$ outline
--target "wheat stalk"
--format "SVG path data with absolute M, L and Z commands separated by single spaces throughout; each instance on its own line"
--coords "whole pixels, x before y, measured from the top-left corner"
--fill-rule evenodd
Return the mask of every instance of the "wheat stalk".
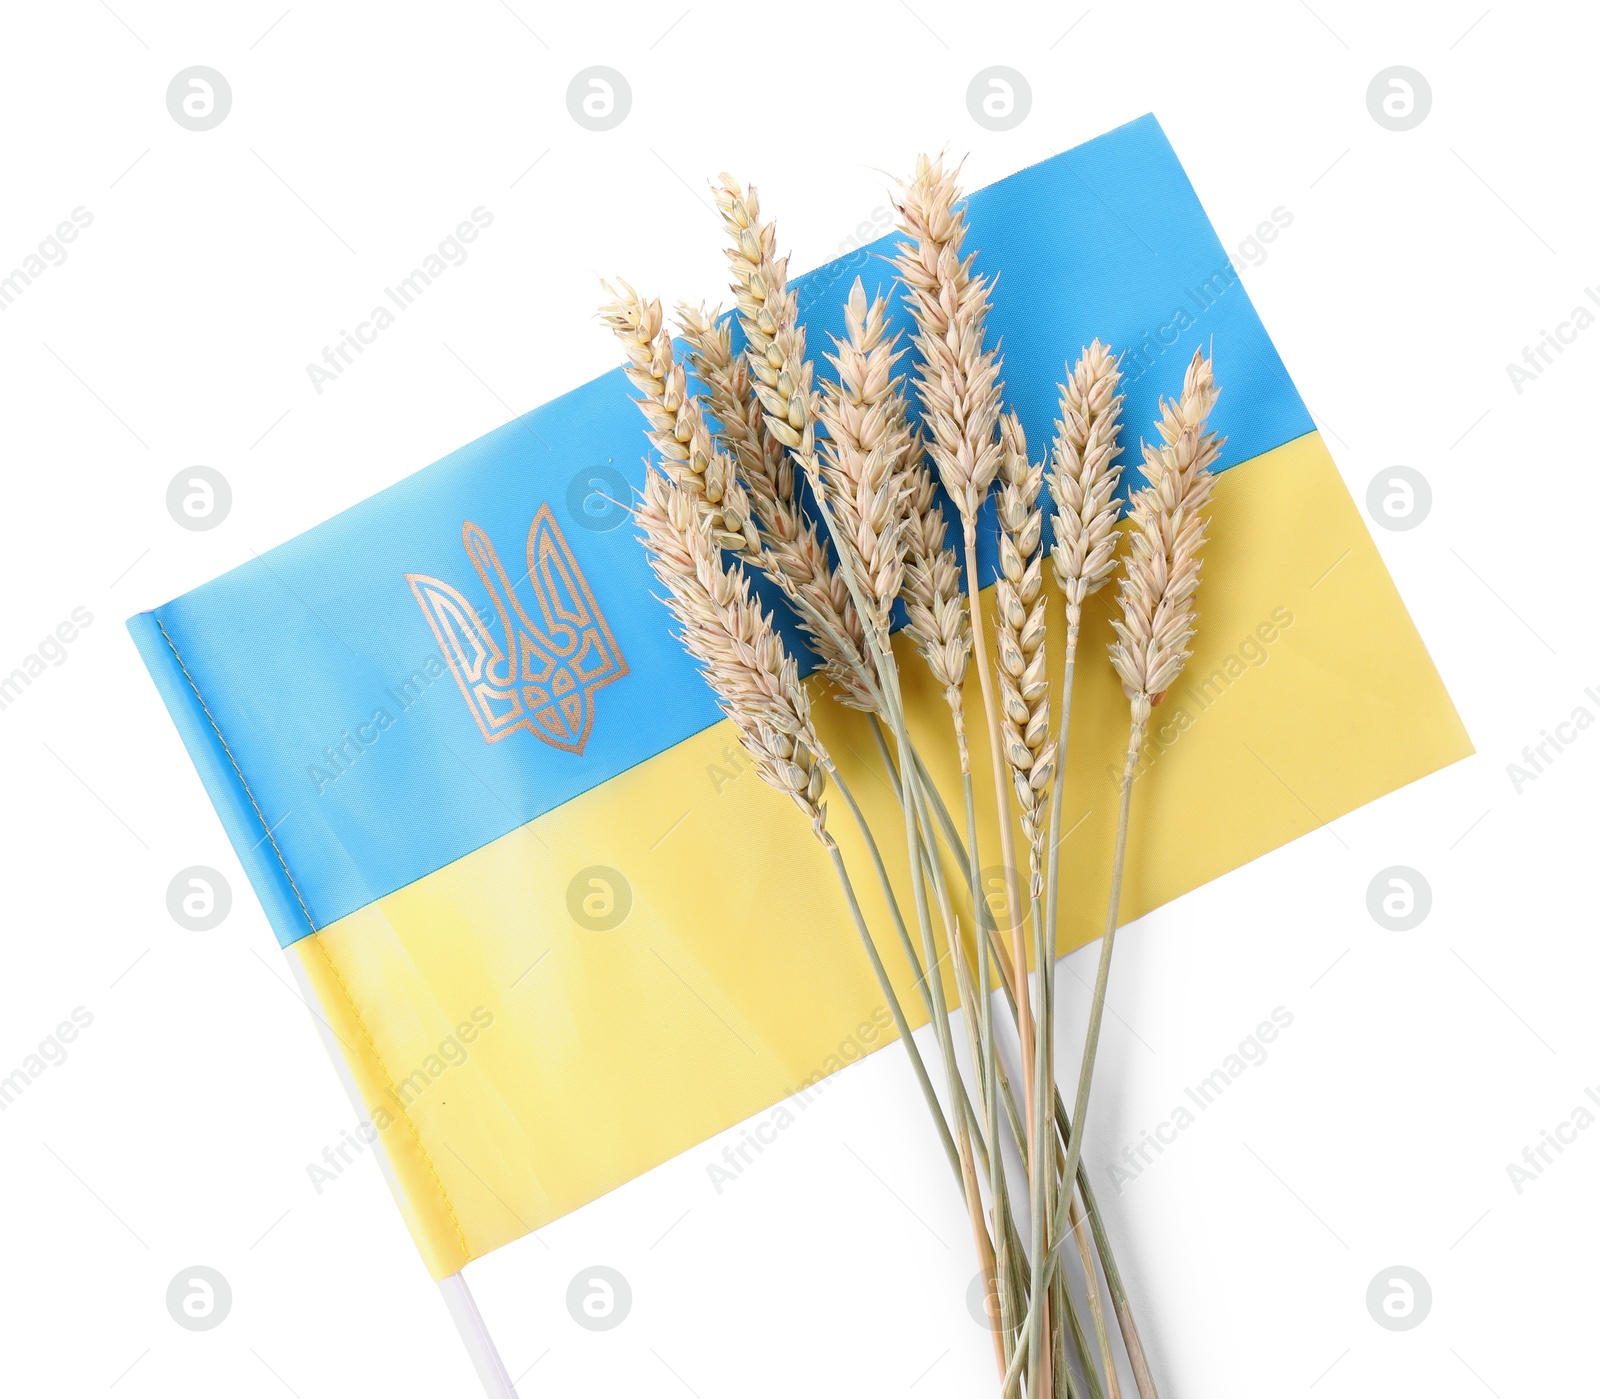
M 1054 504 L 1052 564 L 1065 601 L 1067 629 L 1061 711 L 1050 822 L 1045 923 L 1053 940 L 1056 928 L 1060 854 L 1059 846 L 1074 674 L 1084 600 L 1107 582 L 1115 570 L 1119 505 L 1115 494 L 1120 481 L 1118 434 L 1120 426 L 1119 362 L 1097 338 L 1082 354 L 1060 388 L 1060 412 L 1046 481 Z
M 904 568 L 907 482 L 902 468 L 911 445 L 904 404 L 894 372 L 897 336 L 888 334 L 886 302 L 879 296 L 868 303 L 861 280 L 857 277 L 845 305 L 846 338 L 834 338 L 835 352 L 827 356 L 839 377 L 824 384 L 817 412 L 828 434 L 821 444 L 821 470 L 839 529 L 853 541 L 880 648 L 887 650 L 892 606 L 901 591 Z
M 1052 565 L 1064 598 L 1067 625 L 1059 724 L 1049 822 L 1045 911 L 1046 956 L 1053 964 L 1057 935 L 1061 832 L 1075 669 L 1084 600 L 1105 585 L 1115 570 L 1119 505 L 1115 494 L 1120 480 L 1118 435 L 1123 397 L 1117 393 L 1120 366 L 1108 348 L 1096 339 L 1082 353 L 1060 388 L 1060 411 L 1046 479 L 1054 505 Z M 1130 1354 L 1137 1350 L 1136 1339 L 1129 1337 Z
M 1007 412 L 1000 419 L 1001 462 L 996 512 L 999 528 L 999 574 L 995 586 L 997 622 L 996 647 L 1004 747 L 1030 853 L 1030 919 L 1035 947 L 1037 1016 L 1032 1113 L 1042 1129 L 1054 1092 L 1050 1054 L 1053 960 L 1046 946 L 1040 905 L 1045 828 L 1045 796 L 1052 774 L 1055 744 L 1050 732 L 1042 548 L 1043 513 L 1039 506 L 1044 467 L 1029 462 L 1025 434 L 1015 413 Z M 1030 1174 L 1033 1220 L 1031 1291 L 1046 1288 L 1045 1243 L 1048 1233 L 1051 1134 L 1041 1129 L 1034 1132 Z M 1042 1355 L 1046 1315 L 1042 1307 L 1033 1314 L 1032 1354 Z M 1044 1367 L 1037 1364 L 1031 1377 L 1036 1394 L 1043 1394 Z
M 759 550 L 759 538 L 747 496 L 730 458 L 716 447 L 697 399 L 688 393 L 684 367 L 676 360 L 669 332 L 665 329 L 659 300 L 645 301 L 624 281 L 621 292 L 603 283 L 613 300 L 601 309 L 599 317 L 613 329 L 629 360 L 625 373 L 643 397 L 635 400 L 648 422 L 647 435 L 659 454 L 663 470 L 667 471 L 710 524 L 714 541 L 720 548 L 753 555 Z
M 734 456 L 754 510 L 762 546 L 757 562 L 789 598 L 843 704 L 870 712 L 880 706 L 875 676 L 868 660 L 861 623 L 842 576 L 834 568 L 812 522 L 802 510 L 794 490 L 794 469 L 785 446 L 768 432 L 762 407 L 750 389 L 747 365 L 732 349 L 730 323 L 703 309 L 683 306 L 678 319 L 695 373 L 707 387 L 711 410 L 720 425 L 716 436 Z
M 1008 909 L 1020 911 L 1021 902 L 1008 806 L 1006 767 L 995 687 L 990 673 L 982 611 L 976 544 L 977 514 L 1001 465 L 1001 448 L 996 429 L 1001 409 L 998 354 L 984 346 L 989 301 L 987 280 L 973 272 L 974 254 L 960 255 L 965 232 L 965 211 L 958 209 L 957 171 L 923 155 L 895 201 L 900 227 L 909 239 L 898 244 L 895 263 L 915 328 L 913 343 L 919 355 L 916 380 L 930 457 L 962 521 L 970 628 L 988 727 Z M 1009 977 L 1017 1000 L 1029 1142 L 1034 1140 L 1034 1018 L 1026 983 L 1026 951 L 1020 915 L 1013 919 Z M 974 879 L 972 893 L 975 906 L 982 894 Z M 974 838 L 971 858 L 973 870 L 979 865 Z
M 919 532 L 919 554 L 929 536 L 928 521 L 920 513 L 913 522 L 909 511 L 911 488 L 921 466 L 922 442 L 910 427 L 902 380 L 893 373 L 898 351 L 887 326 L 887 303 L 879 296 L 868 302 L 861 280 L 855 280 L 845 306 L 846 334 L 828 357 L 837 372 L 837 381 L 824 381 L 818 415 L 828 435 L 820 441 L 823 482 L 839 528 L 852 540 L 875 610 L 873 622 L 880 645 L 887 654 L 890 611 L 903 586 L 904 556 L 910 547 L 913 523 Z M 957 987 L 974 1063 L 983 1063 L 979 999 L 959 936 L 959 926 L 935 849 L 932 818 L 920 782 L 914 781 L 910 790 L 923 826 L 923 865 L 932 880 L 956 974 Z M 946 620 L 963 618 L 953 554 L 937 585 L 950 587 L 954 604 Z M 1002 1190 L 995 1190 L 995 1233 L 1004 1252 L 1008 1218 Z M 998 1137 L 996 1112 L 982 1088 L 978 1096 L 993 1143 Z M 998 1152 L 987 1162 L 992 1186 L 1003 1165 Z M 875 724 L 892 783 L 897 782 L 894 764 Z M 944 1017 L 945 1009 L 930 996 L 929 1017 Z M 931 944 L 923 949 L 930 966 L 938 962 Z M 937 545 L 942 546 L 943 518 L 940 512 Z M 985 1139 L 980 1131 L 974 1139 L 981 1150 Z M 922 509 L 938 509 L 926 498 Z M 957 661 L 965 669 L 965 653 Z
M 1130 545 L 1119 594 L 1122 617 L 1112 621 L 1117 638 L 1110 647 L 1111 659 L 1130 703 L 1130 729 L 1122 776 L 1108 907 L 1060 1185 L 1057 1219 L 1065 1229 L 1065 1209 L 1079 1160 L 1118 920 L 1133 783 L 1145 730 L 1153 707 L 1182 670 L 1197 621 L 1193 603 L 1200 579 L 1199 550 L 1205 539 L 1205 511 L 1215 480 L 1208 468 L 1217 458 L 1224 440 L 1204 429 L 1218 396 L 1211 360 L 1198 350 L 1187 368 L 1180 398 L 1162 401 L 1157 426 L 1162 443 L 1144 446 L 1142 471 L 1148 484 L 1134 494 Z M 1154 1388 L 1140 1355 L 1134 1363 L 1142 1399 L 1154 1399 Z M 1058 1251 L 1065 1234 L 1052 1241 L 1052 1254 Z
M 1194 596 L 1199 584 L 1199 549 L 1205 538 L 1204 513 L 1215 481 L 1209 470 L 1224 440 L 1205 431 L 1205 422 L 1218 397 L 1211 361 L 1198 350 L 1187 370 L 1180 398 L 1161 402 L 1157 427 L 1162 443 L 1143 447 L 1145 486 L 1134 494 L 1132 535 L 1120 590 L 1121 619 L 1112 621 L 1117 634 L 1110 656 L 1130 703 L 1130 730 L 1122 777 L 1107 914 L 1078 1079 L 1078 1089 L 1058 1180 L 1053 1234 L 1046 1259 L 1047 1279 L 1053 1279 L 1070 1219 L 1073 1184 L 1080 1165 L 1083 1132 L 1104 1009 L 1121 896 L 1132 789 L 1140 748 L 1152 708 L 1182 669 L 1195 628 Z M 1155 1399 L 1155 1389 L 1136 1333 L 1118 1307 L 1141 1399 Z M 1044 1304 L 1041 1289 L 1033 1287 L 1025 1324 L 1030 1343 L 1038 1330 L 1037 1314 Z M 1019 1368 L 1020 1345 L 1012 1367 Z
M 874 623 L 863 629 L 883 711 L 892 725 L 900 758 L 901 798 L 914 899 L 936 1014 L 930 1011 L 956 1110 L 956 1138 L 969 1217 L 985 1275 L 993 1277 L 994 1263 L 973 1164 L 972 1129 L 949 1027 L 924 881 L 925 870 L 939 894 L 953 953 L 958 940 L 940 889 L 940 873 L 935 863 L 924 859 L 918 803 L 921 781 L 908 733 L 887 627 L 887 614 L 901 580 L 898 569 L 883 566 L 897 553 L 892 536 L 880 560 L 874 526 L 869 553 L 859 529 L 848 528 L 868 515 L 889 524 L 877 495 L 881 486 L 893 499 L 905 495 L 896 461 L 890 461 L 867 495 L 847 503 L 840 492 L 851 483 L 841 452 L 826 470 L 816 446 L 820 401 L 806 349 L 805 329 L 798 321 L 796 293 L 787 284 L 787 259 L 777 256 L 775 224 L 761 221 L 757 194 L 725 173 L 712 189 L 729 239 L 727 253 L 733 290 L 746 340 L 746 359 L 769 433 L 789 448 L 805 472 L 858 614 Z M 903 405 L 890 409 L 891 436 L 905 441 Z M 1003 1370 L 1005 1361 L 997 1342 L 997 1363 Z M 865 377 L 859 387 L 878 391 Z

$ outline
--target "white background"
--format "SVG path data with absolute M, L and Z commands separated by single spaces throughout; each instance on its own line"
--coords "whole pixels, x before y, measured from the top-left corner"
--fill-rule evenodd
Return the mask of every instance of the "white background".
M 138 1395 L 472 1395 L 477 1381 L 376 1170 L 365 1162 L 316 1195 L 305 1168 L 356 1119 L 121 620 L 216 575 L 616 362 L 593 312 L 601 273 L 676 297 L 717 299 L 723 270 L 703 181 L 724 167 L 757 182 L 800 271 L 832 257 L 922 148 L 950 146 L 978 186 L 1154 109 L 1230 248 L 1281 204 L 1294 221 L 1244 280 L 1358 501 L 1380 469 L 1406 463 L 1432 483 L 1432 513 L 1411 532 L 1373 531 L 1479 752 L 1133 925 L 1121 941 L 1087 1147 L 1165 1396 L 1589 1393 L 1600 1131 L 1586 1131 L 1519 1195 L 1505 1169 L 1599 1085 L 1592 801 L 1600 734 L 1591 729 L 1518 794 L 1505 766 L 1600 686 L 1594 619 L 1596 327 L 1518 394 L 1505 368 L 1596 287 L 1594 15 L 1576 4 L 964 5 L 938 0 L 901 4 L 540 6 L 517 0 L 423 6 L 67 4 L 8 7 L 0 102 L 6 132 L 0 274 L 83 205 L 93 224 L 0 315 L 2 673 L 81 606 L 94 621 L 1 718 L 7 958 L 0 986 L 0 1076 L 13 1070 L 79 1005 L 94 1024 L 0 1116 L 5 1392 Z M 973 1266 L 957 1198 L 937 1172 L 897 1049 L 845 1075 L 722 1195 L 706 1179 L 713 1143 L 469 1272 L 522 1394 L 988 1393 L 988 1343 L 962 1301 Z M 469 255 L 320 396 L 304 368 L 479 204 L 494 218 Z M 1119 1196 L 1104 1169 L 1278 1005 L 1295 1017 L 1269 1055 Z M 631 1279 L 634 1310 L 616 1331 L 580 1331 L 563 1303 L 573 1273 L 602 1262 Z M 215 932 L 185 932 L 165 910 L 173 873 L 199 863 L 225 872 L 235 906 Z M 234 1293 L 226 1323 L 195 1335 L 167 1315 L 168 1280 L 197 1262 L 222 1271 Z M 211 532 L 184 532 L 166 513 L 167 482 L 203 463 L 232 483 L 232 513 Z M 625 73 L 634 105 L 617 129 L 594 134 L 568 116 L 567 82 L 592 63 Z M 1033 109 L 1013 131 L 987 132 L 967 112 L 967 83 L 991 63 L 1026 74 Z M 1434 904 L 1415 931 L 1388 932 L 1367 913 L 1367 883 L 1391 864 L 1423 872 Z M 168 81 L 194 63 L 225 74 L 234 105 L 213 131 L 186 131 L 166 111 Z M 1367 112 L 1368 81 L 1394 63 L 1426 75 L 1433 109 L 1413 131 L 1386 131 Z M 1434 1297 L 1423 1325 L 1395 1334 L 1368 1315 L 1367 1284 L 1394 1264 L 1421 1271 Z M 1092 948 L 1063 966 L 1062 1000 L 1080 1026 Z

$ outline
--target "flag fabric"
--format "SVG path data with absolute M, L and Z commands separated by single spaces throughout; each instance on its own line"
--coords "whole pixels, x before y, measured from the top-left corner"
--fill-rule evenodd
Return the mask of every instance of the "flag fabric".
M 426 1265 L 440 1279 L 890 1042 L 895 1034 L 821 849 L 788 802 L 760 783 L 668 624 L 626 510 L 644 479 L 642 423 L 620 368 L 512 422 L 254 561 L 128 623 L 271 924 L 305 986 Z M 1138 778 L 1121 918 L 1132 919 L 1471 751 L 1465 732 L 1320 436 L 1156 120 L 1148 116 L 971 195 L 967 246 L 995 282 L 989 332 L 1000 339 L 1005 387 L 1036 459 L 1048 448 L 1064 366 L 1095 336 L 1123 352 L 1125 477 L 1197 345 L 1211 346 L 1223 392 L 1211 425 L 1225 437 L 1192 661 L 1155 713 Z M 1112 589 L 1090 602 L 1076 679 L 1063 849 L 1062 952 L 1091 940 L 1103 919 L 1127 706 L 1105 657 Z M 795 280 L 812 356 L 830 348 L 852 280 L 891 294 L 889 237 Z M 864 718 L 818 697 L 819 730 L 880 831 L 897 831 L 899 815 Z M 912 727 L 947 804 L 962 802 L 944 702 L 907 648 L 902 653 Z M 891 936 L 882 946 L 909 1013 L 917 998 Z M 868 867 L 844 820 L 831 824 L 855 869 Z M 860 880 L 868 917 L 886 935 L 887 913 Z M 993 792 L 978 782 L 981 830 L 993 830 Z M 992 569 L 993 514 L 981 532 Z

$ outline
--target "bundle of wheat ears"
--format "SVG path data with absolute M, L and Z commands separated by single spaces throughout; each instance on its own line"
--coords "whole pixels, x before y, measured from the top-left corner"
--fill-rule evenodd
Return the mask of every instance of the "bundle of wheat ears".
M 894 199 L 902 234 L 892 268 L 914 330 L 906 346 L 890 331 L 891 305 L 853 284 L 826 378 L 816 375 L 772 221 L 762 218 L 755 191 L 725 175 L 712 186 L 726 234 L 734 314 L 680 307 L 681 359 L 659 304 L 622 283 L 600 314 L 622 342 L 655 453 L 634 518 L 681 635 L 765 781 L 795 802 L 823 847 L 908 1055 L 966 1210 L 982 1270 L 1001 1395 L 1119 1399 L 1123 1372 L 1147 1399 L 1157 1390 L 1080 1153 L 1116 929 L 1134 775 L 1151 712 L 1187 661 L 1218 439 L 1205 426 L 1218 394 L 1210 359 L 1197 350 L 1176 399 L 1165 400 L 1121 531 L 1119 358 L 1096 339 L 1065 372 L 1054 443 L 1034 462 L 1019 418 L 1004 407 L 999 350 L 986 336 L 991 282 L 975 270 L 955 168 L 925 156 Z M 1106 924 L 1071 1113 L 1055 1080 L 1056 1011 L 1053 990 L 1065 760 L 1084 601 L 1119 573 L 1121 593 L 1109 658 L 1130 704 Z M 764 574 L 795 614 L 827 691 L 866 716 L 902 814 L 911 888 L 895 889 L 873 831 L 818 734 L 798 665 L 751 588 L 750 568 Z M 956 826 L 911 739 L 890 632 L 895 602 L 903 603 L 906 633 L 947 701 L 963 784 L 965 832 Z M 937 1045 L 941 1083 L 929 1073 L 827 820 L 831 787 L 854 818 Z M 976 666 L 1000 819 L 989 848 L 978 833 L 963 688 L 969 666 Z M 989 609 L 980 597 L 979 510 L 995 491 L 998 561 Z M 1007 882 L 1008 941 L 979 884 L 985 849 L 997 849 Z M 967 1065 L 958 1060 L 941 965 L 952 968 Z M 1051 633 L 1061 631 L 1064 665 L 1053 697 Z M 1064 606 L 1053 606 L 1043 582 L 1047 551 Z M 1025 867 L 1014 853 L 1013 805 L 1027 849 Z M 947 502 L 959 523 L 959 545 L 948 538 Z M 968 884 L 963 903 L 946 869 Z M 1054 543 L 1044 540 L 1047 494 Z

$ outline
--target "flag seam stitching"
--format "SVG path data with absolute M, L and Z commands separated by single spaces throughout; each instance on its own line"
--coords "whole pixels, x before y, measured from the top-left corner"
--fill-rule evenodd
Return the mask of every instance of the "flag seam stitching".
M 350 992 L 320 935 L 314 934 L 312 938 L 328 967 L 370 1052 L 372 1059 L 383 1079 L 387 1092 L 396 1105 L 399 1115 L 416 1143 L 418 1151 L 432 1178 L 443 1202 L 464 1257 L 469 1261 L 473 1256 L 447 1191 L 416 1126 L 405 1109 L 379 1051 Z
M 284 857 L 239 765 L 172 639 L 156 614 L 154 620 L 215 734 L 222 749 L 236 773 L 241 787 L 262 826 L 265 838 L 270 845 L 278 861 L 313 934 L 317 931 L 316 925 Z

